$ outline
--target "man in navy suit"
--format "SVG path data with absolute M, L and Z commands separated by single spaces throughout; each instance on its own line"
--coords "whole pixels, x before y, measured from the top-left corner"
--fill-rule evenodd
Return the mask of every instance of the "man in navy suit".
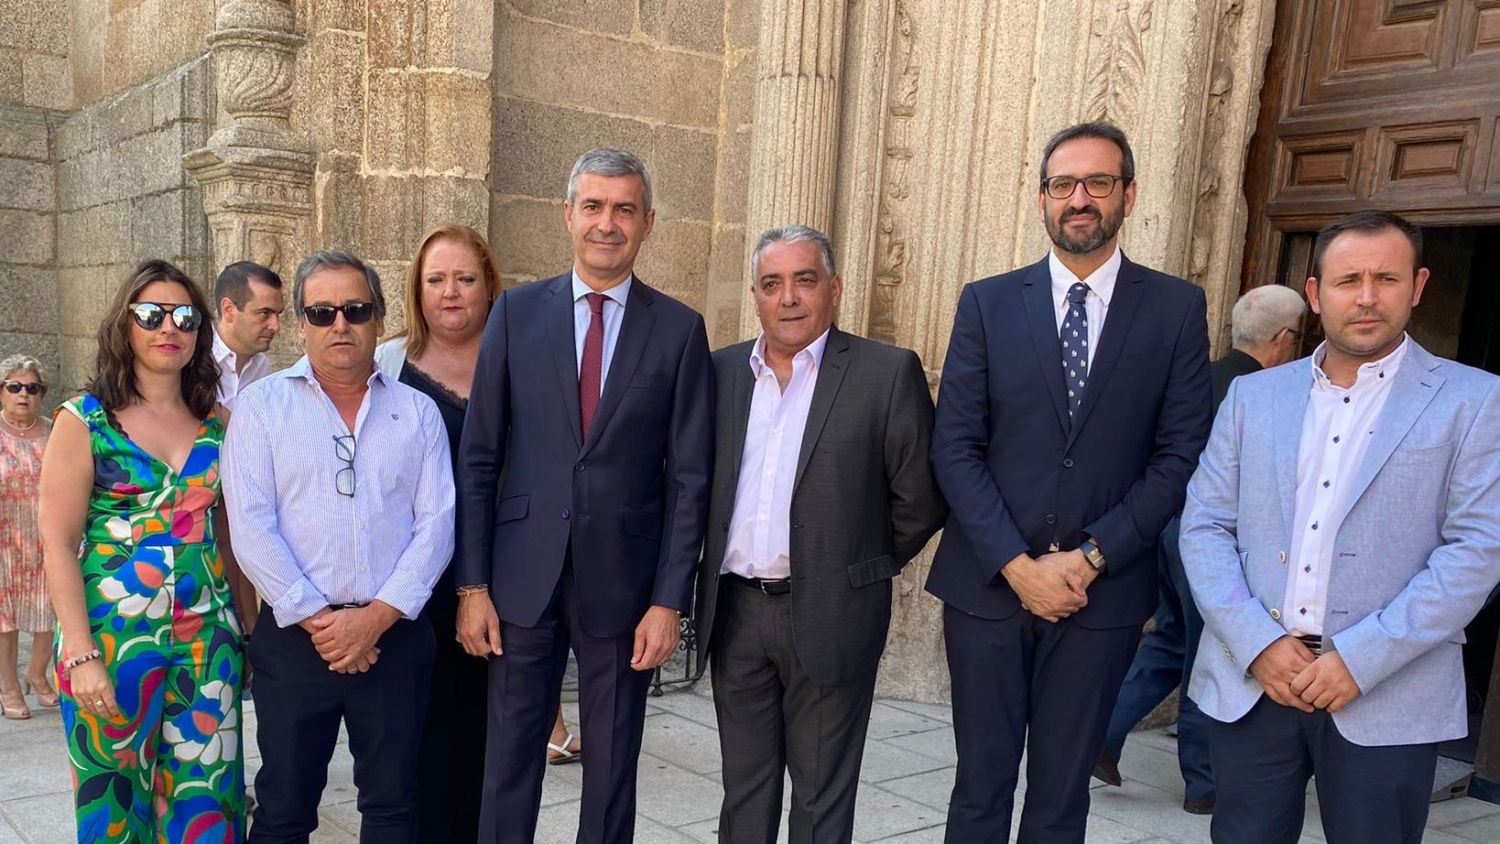
M 564 216 L 575 249 L 572 272 L 503 292 L 490 314 L 478 361 L 459 454 L 458 635 L 468 653 L 491 658 L 488 740 L 480 842 L 531 842 L 537 825 L 547 744 L 570 646 L 578 660 L 581 729 L 588 736 L 578 842 L 629 842 L 633 838 L 637 765 L 649 679 L 678 645 L 680 616 L 688 610 L 704 531 L 712 456 L 713 375 L 702 316 L 633 277 L 633 262 L 654 221 L 649 176 L 639 159 L 627 152 L 598 148 L 580 156 L 570 176 Z
M 1019 842 L 1083 842 L 1089 802 L 1088 783 L 1117 693 L 1157 597 L 1155 545 L 1162 528 L 1181 509 L 1185 487 L 1209 432 L 1211 396 L 1205 297 L 1198 287 L 1126 260 L 1116 238 L 1137 197 L 1133 157 L 1124 133 L 1108 123 L 1085 123 L 1057 133 L 1042 152 L 1038 210 L 1055 247 L 1047 258 L 1027 268 L 969 284 L 960 298 L 941 383 L 932 446 L 933 472 L 952 510 L 926 586 L 945 603 L 944 632 L 951 678 L 958 766 L 947 826 L 948 842 L 1007 841 L 1022 752 L 1028 751 L 1027 789 Z

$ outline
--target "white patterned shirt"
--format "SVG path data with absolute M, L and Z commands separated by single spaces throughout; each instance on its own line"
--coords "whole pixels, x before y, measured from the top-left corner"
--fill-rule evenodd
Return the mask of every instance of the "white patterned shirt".
M 237 354 L 221 339 L 216 326 L 212 329 L 213 335 L 212 354 L 219 372 L 217 397 L 220 405 L 232 411 L 239 393 L 251 384 L 271 374 L 273 366 L 267 353 L 257 353 L 245 362 L 243 369 L 239 368 Z
M 1321 367 L 1327 352 L 1326 340 L 1315 350 L 1312 360 L 1313 377 L 1299 445 L 1297 484 L 1293 515 L 1293 536 L 1280 622 L 1291 635 L 1322 635 L 1335 543 L 1350 487 L 1361 465 L 1410 340 L 1406 339 L 1386 357 L 1359 366 L 1355 383 L 1346 389 L 1332 384 Z
M 790 509 L 805 428 L 829 330 L 793 356 L 791 378 L 783 392 L 773 368 L 765 361 L 765 335 L 757 340 L 748 363 L 755 379 L 723 570 L 749 578 L 780 579 L 790 577 Z
M 304 357 L 291 367 L 269 376 L 242 393 L 233 412 L 221 454 L 224 493 L 235 556 L 283 628 L 301 622 L 327 606 L 381 600 L 412 620 L 418 616 L 454 550 L 455 494 L 447 436 L 433 400 L 376 369 L 369 380 L 354 426 L 354 495 L 340 494 L 335 477 L 347 464 L 338 456 L 335 438 L 351 434 Z
M 1067 294 L 1073 284 L 1081 282 L 1090 287 L 1084 306 L 1088 322 L 1087 355 L 1090 372 L 1122 261 L 1122 252 L 1117 246 L 1109 259 L 1086 278 L 1079 280 L 1057 257 L 1055 251 L 1049 252 L 1048 262 L 1054 306 L 1054 314 L 1057 327 L 1060 333 L 1069 309 Z

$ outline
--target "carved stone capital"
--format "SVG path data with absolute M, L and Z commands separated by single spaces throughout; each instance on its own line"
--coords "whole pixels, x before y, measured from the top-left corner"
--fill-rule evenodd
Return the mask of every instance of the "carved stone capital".
M 291 6 L 282 0 L 230 0 L 220 10 L 216 19 L 216 30 L 207 38 L 213 57 L 219 101 L 230 121 L 216 132 L 209 144 L 299 149 L 303 146 L 294 141 L 289 127 L 296 52 L 305 39 L 295 33 Z

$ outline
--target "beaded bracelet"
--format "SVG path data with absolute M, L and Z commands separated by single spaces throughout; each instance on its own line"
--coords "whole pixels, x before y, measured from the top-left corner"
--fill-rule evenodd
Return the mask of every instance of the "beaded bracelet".
M 103 654 L 96 648 L 88 652 L 65 661 L 62 666 L 64 676 L 73 669 L 85 663 L 101 659 Z

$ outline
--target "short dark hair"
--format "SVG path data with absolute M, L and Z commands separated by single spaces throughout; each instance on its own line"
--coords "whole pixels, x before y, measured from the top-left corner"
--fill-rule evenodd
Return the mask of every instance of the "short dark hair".
M 1384 210 L 1364 210 L 1349 214 L 1323 227 L 1317 234 L 1312 253 L 1312 275 L 1322 281 L 1322 260 L 1328 248 L 1340 235 L 1350 231 L 1366 234 L 1373 234 L 1388 230 L 1394 230 L 1404 234 L 1413 248 L 1413 273 L 1423 265 L 1423 239 L 1421 230 L 1399 215 Z
M 229 264 L 221 271 L 216 280 L 214 288 L 214 305 L 216 315 L 222 316 L 221 308 L 223 299 L 228 298 L 239 308 L 243 308 L 250 299 L 250 281 L 258 281 L 280 291 L 283 283 L 279 275 L 270 268 L 250 260 L 244 260 Z
M 1051 156 L 1058 147 L 1067 142 L 1080 139 L 1099 139 L 1113 142 L 1120 150 L 1123 156 L 1121 174 L 1123 185 L 1128 186 L 1135 178 L 1135 164 L 1132 150 L 1124 132 L 1113 124 L 1106 121 L 1092 121 L 1074 125 L 1060 131 L 1053 135 L 1045 145 L 1041 160 L 1039 177 L 1044 183 L 1047 178 L 1047 169 Z
M 361 272 L 367 282 L 377 318 L 383 319 L 386 314 L 386 303 L 379 276 L 374 269 L 352 253 L 340 250 L 324 249 L 316 252 L 304 259 L 296 269 L 293 291 L 293 306 L 295 314 L 300 319 L 305 313 L 304 293 L 305 283 L 309 276 L 320 270 L 331 268 L 350 268 Z

